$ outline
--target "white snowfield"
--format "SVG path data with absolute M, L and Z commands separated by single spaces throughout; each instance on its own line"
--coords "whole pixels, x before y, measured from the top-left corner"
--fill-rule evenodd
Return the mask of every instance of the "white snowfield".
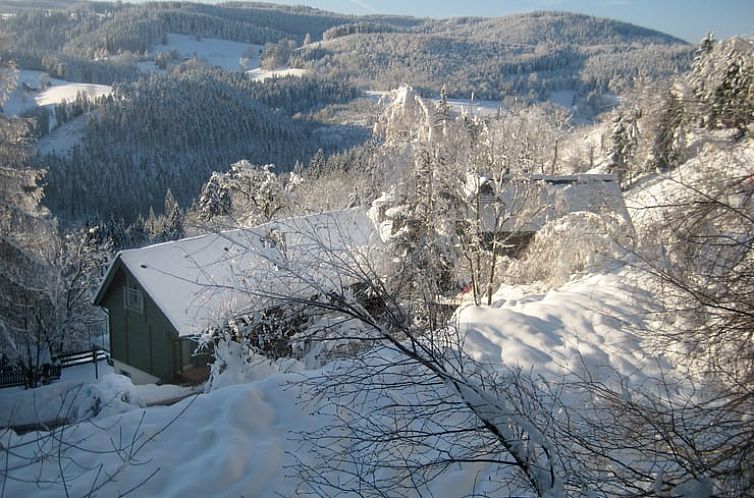
M 46 106 L 58 104 L 64 101 L 70 102 L 75 100 L 77 95 L 80 93 L 91 99 L 112 94 L 112 87 L 107 85 L 80 83 L 68 83 L 50 87 L 40 92 L 35 98 L 38 106 Z
M 252 80 L 261 81 L 272 78 L 280 78 L 288 76 L 300 77 L 307 74 L 309 70 L 298 68 L 281 67 L 269 70 L 259 67 L 248 71 L 246 73 Z
M 259 66 L 259 56 L 262 46 L 221 39 L 209 38 L 199 38 L 192 36 L 174 33 L 167 33 L 167 45 L 157 44 L 152 49 L 153 53 L 176 52 L 180 57 L 187 58 L 196 57 L 210 65 L 218 66 L 227 71 L 240 71 L 253 69 Z M 153 64 L 140 64 L 140 69 L 147 72 L 159 70 Z
M 38 152 L 43 155 L 47 154 L 64 155 L 69 154 L 76 144 L 80 143 L 84 136 L 84 132 L 87 116 L 85 115 L 76 118 L 57 127 L 50 133 L 39 139 L 36 144 Z
M 590 374 L 602 380 L 628 378 L 640 383 L 657 376 L 659 366 L 666 370 L 671 366 L 644 348 L 638 332 L 642 326 L 641 314 L 654 308 L 652 301 L 632 284 L 641 275 L 628 270 L 618 272 L 592 275 L 542 294 L 521 295 L 519 288 L 504 286 L 496 293 L 491 307 L 466 306 L 459 313 L 461 325 L 466 328 L 465 341 L 466 350 L 479 361 L 516 367 L 555 379 L 562 376 Z
M 50 87 L 41 89 L 40 82 L 41 71 L 29 70 L 19 70 L 17 88 L 9 97 L 3 107 L 3 112 L 7 115 L 16 116 L 31 109 L 59 104 L 65 101 L 70 102 L 74 101 L 79 93 L 82 93 L 91 99 L 111 94 L 112 86 L 105 85 L 71 82 L 54 78 L 49 78 Z

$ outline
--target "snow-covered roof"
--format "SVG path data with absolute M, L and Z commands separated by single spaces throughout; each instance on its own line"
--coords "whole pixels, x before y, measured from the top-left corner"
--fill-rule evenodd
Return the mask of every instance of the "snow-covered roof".
M 339 276 L 333 274 L 332 258 L 368 247 L 372 231 L 370 222 L 362 211 L 346 210 L 275 221 L 253 228 L 240 229 L 179 240 L 137 249 L 120 251 L 95 299 L 95 304 L 100 304 L 119 266 L 125 266 L 176 329 L 180 336 L 197 334 L 229 317 L 233 313 L 249 311 L 255 299 L 270 295 L 290 295 L 301 289 L 301 278 L 293 278 L 294 274 L 316 280 L 322 286 L 335 285 Z
M 510 214 L 502 227 L 503 231 L 523 231 L 536 232 L 548 222 L 567 214 L 582 211 L 596 213 L 609 212 L 620 216 L 628 221 L 629 217 L 617 177 L 613 175 L 593 174 L 580 174 L 563 176 L 539 175 L 528 175 L 522 178 L 511 177 L 503 187 L 500 196 L 500 205 Z M 486 227 L 494 227 L 494 207 L 489 197 L 483 216 L 483 221 Z

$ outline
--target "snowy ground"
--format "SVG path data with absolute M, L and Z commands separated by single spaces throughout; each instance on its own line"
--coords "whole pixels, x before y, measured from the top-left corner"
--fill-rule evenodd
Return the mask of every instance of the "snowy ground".
M 53 78 L 49 78 L 50 86 L 40 91 L 40 77 L 44 72 L 32 70 L 19 70 L 17 88 L 9 97 L 3 107 L 3 112 L 7 115 L 18 115 L 33 108 L 58 104 L 64 101 L 74 101 L 79 91 L 91 98 L 112 94 L 112 86 L 72 82 Z
M 315 372 L 273 374 L 262 380 L 223 387 L 168 406 L 141 408 L 145 403 L 136 401 L 140 394 L 123 377 L 111 375 L 87 389 L 112 389 L 110 398 L 119 400 L 110 410 L 97 416 L 93 422 L 66 428 L 65 437 L 85 441 L 88 448 L 111 449 L 114 441 L 125 441 L 139 465 L 125 465 L 116 453 L 93 454 L 81 448 L 66 449 L 66 456 L 85 470 L 66 483 L 78 496 L 90 488 L 99 470 L 117 475 L 117 481 L 105 485 L 103 496 L 116 495 L 140 484 L 151 472 L 157 472 L 133 495 L 170 497 L 201 496 L 229 497 L 248 496 L 261 497 L 296 496 L 297 480 L 290 474 L 297 458 L 308 459 L 293 434 L 297 431 L 309 432 L 332 424 L 326 405 L 302 405 L 296 393 L 302 377 L 316 377 Z M 626 325 L 639 326 L 637 315 L 644 305 L 621 272 L 589 276 L 542 295 L 524 295 L 516 289 L 504 288 L 496 295 L 493 307 L 467 307 L 459 314 L 460 325 L 467 333 L 466 348 L 477 358 L 492 365 L 510 364 L 533 368 L 545 375 L 557 377 L 584 367 L 604 379 L 617 373 L 625 376 L 650 375 L 657 361 Z M 479 485 L 476 471 L 485 476 L 485 467 L 468 473 L 460 466 L 433 482 L 431 491 L 436 498 L 457 498 Z M 19 479 L 35 479 L 38 474 L 55 481 L 56 467 L 23 466 L 23 455 L 31 456 L 34 446 L 22 444 L 39 439 L 41 434 L 33 433 L 3 439 L 20 446 L 9 464 L 22 466 L 13 476 Z M 7 480 L 8 496 L 22 496 L 30 489 L 24 481 Z M 60 497 L 61 482 L 33 490 L 36 497 Z
M 50 107 L 65 101 L 71 102 L 75 100 L 80 91 L 91 99 L 112 93 L 112 86 L 71 82 L 54 78 L 48 78 L 50 86 L 40 91 L 43 72 L 35 70 L 19 70 L 16 90 L 8 98 L 3 107 L 3 114 L 17 116 L 27 111 L 40 107 Z M 38 150 L 41 154 L 51 153 L 60 155 L 68 153 L 82 138 L 86 116 L 81 116 L 56 128 L 49 134 L 39 140 L 36 145 Z
M 720 188 L 721 182 L 732 181 L 751 175 L 754 162 L 754 140 L 749 139 L 737 145 L 732 141 L 730 132 L 710 132 L 699 130 L 700 137 L 689 141 L 687 153 L 692 156 L 690 160 L 669 172 L 661 173 L 652 173 L 640 179 L 636 183 L 626 194 L 626 204 L 633 222 L 639 231 L 646 233 L 653 233 L 657 226 L 662 226 L 669 215 L 689 201 L 697 191 L 703 192 Z M 728 202 L 734 203 L 731 197 Z M 721 170 L 720 165 L 726 165 Z
M 60 156 L 68 154 L 76 144 L 80 143 L 84 135 L 84 127 L 86 123 L 87 116 L 80 116 L 60 126 L 59 126 L 49 134 L 39 139 L 36 144 L 39 154 L 52 154 Z
M 269 78 L 292 76 L 301 77 L 309 72 L 305 69 L 281 67 L 269 70 L 258 67 L 248 71 L 246 73 L 252 80 L 259 81 L 263 81 Z
M 102 417 L 122 413 L 146 406 L 169 403 L 191 394 L 196 389 L 169 385 L 161 386 L 150 385 L 134 386 L 128 378 L 114 374 L 113 369 L 104 361 L 99 361 L 96 366 L 92 363 L 63 368 L 60 381 L 31 390 L 24 389 L 22 386 L 0 389 L 0 427 L 7 426 L 19 427 L 41 425 L 55 426 L 59 423 L 68 423 L 87 420 L 95 416 Z
M 169 33 L 167 37 L 167 45 L 160 44 L 153 47 L 153 53 L 159 53 L 175 51 L 182 57 L 189 58 L 195 56 L 211 65 L 220 67 L 228 71 L 237 71 L 253 69 L 259 67 L 259 56 L 262 46 L 212 38 L 199 38 L 183 34 Z M 139 66 L 145 73 L 159 70 L 152 62 L 143 62 Z
M 559 91 L 551 92 L 549 100 L 554 104 L 558 105 L 567 109 L 571 109 L 573 106 L 573 99 L 576 94 L 576 92 L 572 90 L 561 90 Z
M 641 274 L 626 269 L 616 272 L 591 275 L 542 294 L 522 294 L 520 288 L 504 286 L 496 293 L 491 307 L 466 306 L 460 313 L 461 324 L 467 328 L 466 349 L 477 359 L 483 362 L 521 367 L 526 371 L 533 369 L 540 375 L 556 378 L 564 375 L 589 373 L 605 381 L 612 376 L 632 378 L 640 382 L 653 377 L 659 366 L 667 370 L 670 366 L 645 349 L 638 331 L 643 329 L 642 316 L 653 308 L 652 301 L 633 284 Z

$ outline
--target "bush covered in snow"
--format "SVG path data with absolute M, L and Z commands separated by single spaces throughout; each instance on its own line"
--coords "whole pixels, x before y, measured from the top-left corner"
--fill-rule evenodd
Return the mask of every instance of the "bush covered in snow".
M 573 275 L 593 271 L 603 267 L 606 263 L 619 259 L 625 255 L 629 225 L 625 220 L 614 214 L 598 214 L 583 211 L 571 213 L 546 223 L 536 235 L 522 259 L 514 262 L 511 266 L 510 271 L 515 279 L 523 283 L 541 281 L 553 286 L 562 285 Z
M 227 333 L 222 333 L 213 343 L 214 361 L 211 367 L 210 377 L 207 386 L 208 391 L 231 385 L 242 384 L 263 379 L 276 373 L 297 371 L 302 369 L 303 365 L 295 359 L 289 358 L 272 359 L 259 353 L 248 337 L 233 338 Z

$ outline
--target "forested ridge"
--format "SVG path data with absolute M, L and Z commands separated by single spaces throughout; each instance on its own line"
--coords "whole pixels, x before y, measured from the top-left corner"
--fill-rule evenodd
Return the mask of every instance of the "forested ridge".
M 246 157 L 260 163 L 275 163 L 280 169 L 290 169 L 297 161 L 306 162 L 322 146 L 312 133 L 319 125 L 289 118 L 291 112 L 307 111 L 309 106 L 352 99 L 356 90 L 336 81 L 288 78 L 264 84 L 252 82 L 242 76 L 211 69 L 199 68 L 168 75 L 153 75 L 135 82 L 117 85 L 112 95 L 87 116 L 84 141 L 67 157 L 47 156 L 39 161 L 48 171 L 47 202 L 53 210 L 80 219 L 103 213 L 132 219 L 139 213 L 145 214 L 149 207 L 161 208 L 165 193 L 169 188 L 182 205 L 189 205 L 198 196 L 201 186 L 212 171 L 225 169 L 230 164 Z
M 259 164 L 274 163 L 281 172 L 299 163 L 306 164 L 320 148 L 326 157 L 364 142 L 370 134 L 367 126 L 338 126 L 339 116 L 365 90 L 389 90 L 408 83 L 424 96 L 459 97 L 529 105 L 551 99 L 554 92 L 569 91 L 571 110 L 587 120 L 614 105 L 614 95 L 630 91 L 638 77 L 660 80 L 686 68 L 691 59 L 691 47 L 674 37 L 625 23 L 576 14 L 541 12 L 498 18 L 419 19 L 399 16 L 346 16 L 310 8 L 239 2 L 215 5 L 180 2 L 151 2 L 143 4 L 54 2 L 39 1 L 20 6 L 0 3 L 11 14 L 0 20 L 1 56 L 24 69 L 44 71 L 52 77 L 70 81 L 114 85 L 112 97 L 60 107 L 47 114 L 43 108 L 28 111 L 26 115 L 37 120 L 36 135 L 42 138 L 63 123 L 83 114 L 82 140 L 66 154 L 57 152 L 33 160 L 38 168 L 46 169 L 45 204 L 61 217 L 73 221 L 100 215 L 131 219 L 154 208 L 158 213 L 168 187 L 184 208 L 196 200 L 203 181 L 211 171 L 222 171 L 238 160 L 247 159 Z M 158 52 L 171 34 L 225 40 L 247 44 L 249 61 L 259 55 L 263 68 L 294 67 L 306 73 L 306 77 L 254 81 L 241 71 L 225 71 L 175 52 Z M 161 74 L 147 74 L 140 64 L 153 61 Z M 323 115 L 329 124 L 315 121 Z
M 656 78 L 668 77 L 687 68 L 691 58 L 691 47 L 681 40 L 653 31 L 622 23 L 580 15 L 561 13 L 537 13 L 496 19 L 462 18 L 427 22 L 410 30 L 391 32 L 387 30 L 354 30 L 348 35 L 304 47 L 301 57 L 318 70 L 331 72 L 380 89 L 389 89 L 406 82 L 431 94 L 443 86 L 449 96 L 500 100 L 509 95 L 531 96 L 537 100 L 547 100 L 551 92 L 566 89 L 574 90 L 583 98 L 591 92 L 623 92 L 632 85 L 632 80 L 640 74 L 649 74 Z

